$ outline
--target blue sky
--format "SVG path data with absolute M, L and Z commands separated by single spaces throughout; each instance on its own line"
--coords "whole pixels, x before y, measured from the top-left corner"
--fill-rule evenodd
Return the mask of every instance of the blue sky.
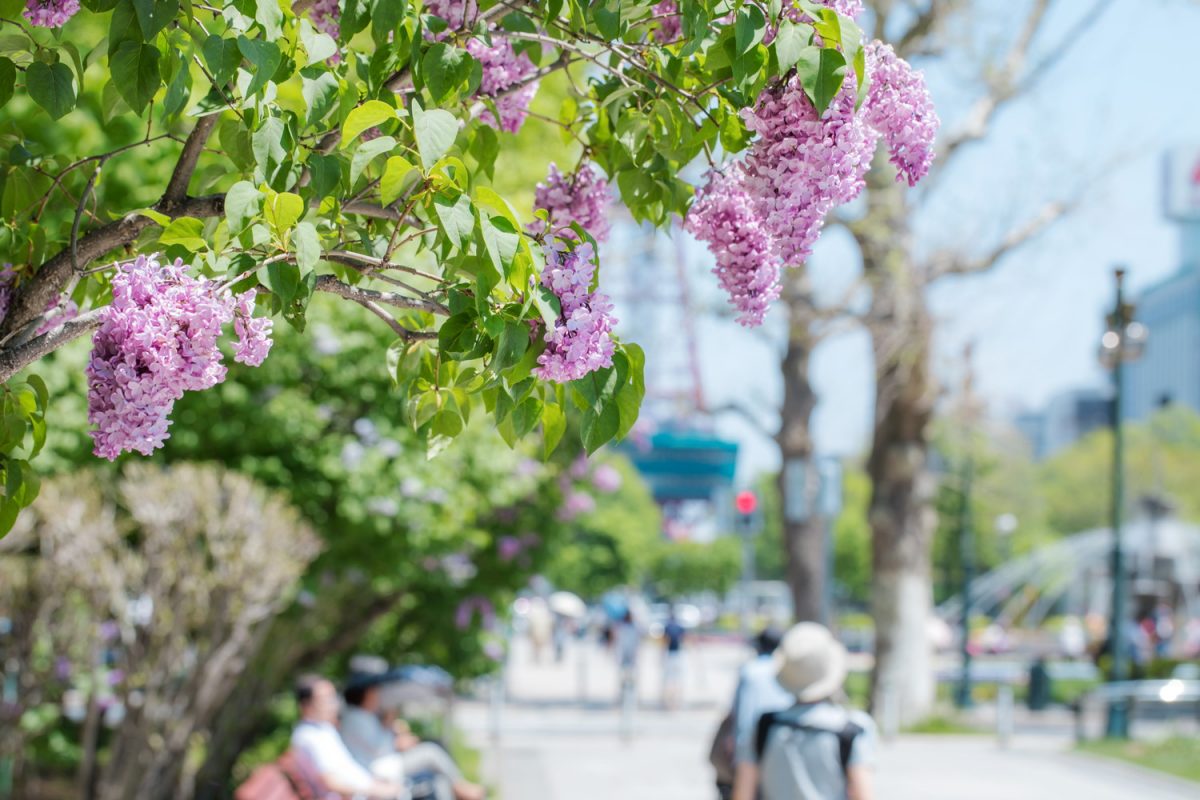
M 1013 254 L 987 275 L 942 282 L 930 294 L 937 322 L 935 368 L 947 386 L 957 384 L 963 344 L 975 341 L 977 382 L 993 416 L 1005 417 L 1022 408 L 1037 408 L 1058 391 L 1104 380 L 1094 358 L 1104 310 L 1111 302 L 1113 264 L 1127 264 L 1134 291 L 1168 275 L 1179 267 L 1178 227 L 1162 217 L 1162 153 L 1170 146 L 1200 143 L 1200 4 L 1184 0 L 1146 0 L 1107 12 L 1029 93 L 997 116 L 990 136 L 962 156 L 919 216 L 918 241 L 921 248 L 987 242 L 1049 201 L 1083 195 L 1077 210 L 1047 234 Z M 714 314 L 701 314 L 696 326 L 706 399 L 713 408 L 732 402 L 764 410 L 761 423 L 770 430 L 780 396 L 778 336 L 783 315 L 773 311 L 762 331 L 748 332 Z M 862 454 L 868 440 L 873 402 L 869 353 L 865 334 L 852 332 L 825 343 L 814 356 L 812 376 L 821 399 L 814 421 L 818 447 L 824 454 Z M 858 256 L 842 230 L 827 230 L 810 264 L 819 291 L 837 297 L 859 271 Z M 963 64 L 924 64 L 945 131 L 953 132 L 971 94 L 971 71 Z M 718 419 L 717 430 L 742 442 L 741 480 L 779 463 L 772 442 L 734 414 Z M 666 383 L 677 377 L 683 356 L 677 321 L 666 314 L 649 344 L 648 365 Z M 982 50 L 1017 23 L 1011 11 L 1023 3 L 978 2 L 980 12 L 963 41 L 975 41 Z M 692 243 L 685 247 L 694 302 L 700 310 L 718 310 L 723 303 L 703 247 Z M 1065 1 L 1038 42 L 1042 48 L 1058 40 L 1092 3 Z

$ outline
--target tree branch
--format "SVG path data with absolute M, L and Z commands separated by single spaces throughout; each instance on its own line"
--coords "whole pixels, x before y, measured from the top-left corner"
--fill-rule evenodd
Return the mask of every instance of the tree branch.
M 951 250 L 943 250 L 933 254 L 923 267 L 927 282 L 951 275 L 967 275 L 986 271 L 1008 254 L 1035 239 L 1073 208 L 1072 204 L 1061 202 L 1052 202 L 1043 207 L 1040 212 L 1021 226 L 1013 228 L 1000 242 L 983 254 L 971 258 Z
M 352 286 L 341 281 L 332 275 L 322 275 L 317 278 L 315 290 L 330 293 L 361 304 L 369 302 L 410 310 L 417 310 L 449 317 L 449 309 L 443 305 L 432 300 L 412 298 L 391 292 L 384 292 Z M 326 259 L 332 260 L 327 253 Z
M 0 350 L 0 382 L 8 381 L 20 370 L 73 340 L 97 328 L 101 320 L 98 308 L 68 321 L 54 330 L 33 339 L 21 345 Z
M 197 165 L 199 157 L 215 127 L 219 114 L 214 113 L 200 118 L 185 142 L 179 158 L 159 204 L 161 205 L 182 200 L 187 196 L 187 190 Z

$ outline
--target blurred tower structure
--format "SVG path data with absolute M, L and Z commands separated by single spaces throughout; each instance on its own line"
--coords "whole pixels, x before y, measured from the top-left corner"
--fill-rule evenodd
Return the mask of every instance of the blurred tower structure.
M 669 238 L 626 217 L 613 220 L 612 233 L 603 247 L 602 285 L 615 304 L 619 335 L 642 346 L 646 354 L 646 395 L 637 427 L 622 447 L 646 480 L 664 512 L 664 532 L 668 537 L 706 540 L 732 528 L 731 498 L 738 444 L 717 438 L 707 411 L 699 360 L 688 253 L 688 239 L 678 230 Z

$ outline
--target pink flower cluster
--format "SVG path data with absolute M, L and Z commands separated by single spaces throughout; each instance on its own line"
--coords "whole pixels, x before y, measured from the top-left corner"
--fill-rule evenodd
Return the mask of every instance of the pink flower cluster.
M 500 117 L 498 121 L 490 108 L 482 112 L 480 118 L 486 125 L 512 133 L 519 131 L 527 116 L 529 106 L 538 89 L 537 81 L 527 83 L 516 88 L 512 88 L 536 72 L 537 68 L 525 53 L 517 54 L 510 41 L 493 33 L 493 44 L 489 45 L 481 39 L 475 38 L 468 41 L 467 50 L 481 64 L 482 74 L 479 93 L 493 99 Z
M 819 116 L 795 74 L 763 92 L 754 108 L 743 112 L 747 127 L 757 134 L 743 163 L 730 168 L 723 174 L 712 171 L 684 223 L 688 231 L 708 244 L 717 261 L 716 273 L 731 302 L 741 313 L 737 321 L 749 326 L 761 324 L 766 308 L 779 295 L 778 268 L 799 265 L 810 255 L 829 211 L 858 197 L 865 185 L 864 177 L 881 135 L 901 178 L 913 184 L 927 173 L 933 158 L 933 143 L 939 122 L 923 78 L 883 43 L 871 42 L 866 51 L 871 86 L 861 109 L 856 112 L 857 88 L 854 73 L 848 73 L 838 94 Z M 854 14 L 858 9 L 853 2 L 831 2 L 841 14 Z
M 797 75 L 763 92 L 753 110 L 744 111 L 747 127 L 759 134 L 745 161 L 745 184 L 748 192 L 756 199 L 764 226 L 773 238 L 777 254 L 784 265 L 797 266 L 810 254 L 829 210 L 856 197 L 864 187 L 864 179 L 878 136 L 855 114 L 856 86 L 853 74 L 847 74 L 844 84 L 823 115 L 818 116 Z
M 564 501 L 557 514 L 560 521 L 569 522 L 583 514 L 589 513 L 595 509 L 596 505 L 594 498 L 588 493 L 577 490 L 571 490 L 566 494 Z
M 536 547 L 540 544 L 541 540 L 537 534 L 527 533 L 520 537 L 508 535 L 499 537 L 497 541 L 497 553 L 502 562 L 510 562 L 517 558 L 527 551 Z
M 661 36 L 660 41 L 664 43 L 672 43 L 679 39 L 681 32 L 682 24 L 676 0 L 663 0 L 652 7 L 652 16 L 658 18 L 659 27 Z
M 608 494 L 616 491 L 622 486 L 622 478 L 620 472 L 615 468 L 608 464 L 602 464 L 595 469 L 592 475 L 592 485 L 599 491 Z
M 535 192 L 534 208 L 547 211 L 550 233 L 575 238 L 569 226 L 576 222 L 598 241 L 603 241 L 609 233 L 608 212 L 610 201 L 607 181 L 596 167 L 589 163 L 582 164 L 572 175 L 566 176 L 552 163 L 545 181 L 537 184 Z M 529 228 L 535 234 L 546 232 L 547 223 L 536 218 Z
M 730 303 L 741 312 L 737 322 L 748 327 L 760 325 L 770 305 L 780 294 L 779 263 L 773 252 L 773 240 L 760 219 L 754 200 L 746 190 L 741 164 L 734 163 L 724 173 L 714 170 L 709 173 L 707 186 L 700 191 L 685 221 L 685 228 L 698 239 L 707 243 L 716 260 L 714 271 L 723 290 L 728 294 Z
M 538 366 L 532 371 L 537 378 L 563 383 L 578 379 L 598 369 L 611 366 L 614 348 L 611 332 L 616 321 L 612 315 L 612 304 L 607 295 L 589 290 L 595 270 L 593 247 L 583 243 L 564 256 L 552 247 L 546 247 L 546 265 L 541 282 L 559 298 L 562 316 L 545 333 L 546 348 L 538 358 Z
M 898 170 L 897 180 L 904 179 L 911 186 L 928 173 L 934 157 L 933 145 L 940 123 L 924 79 L 905 61 L 897 56 L 891 46 L 879 41 L 873 41 L 866 45 L 870 84 L 864 108 L 867 124 L 881 133 L 888 147 L 891 162 Z
M 273 343 L 271 336 L 273 329 L 273 321 L 266 317 L 253 317 L 256 289 L 250 289 L 237 298 L 234 311 L 234 327 L 237 339 L 234 349 L 234 358 L 237 362 L 256 367 L 261 365 L 269 353 Z
M 455 612 L 455 625 L 460 630 L 465 630 L 470 626 L 477 612 L 484 628 L 490 628 L 494 624 L 496 615 L 492 602 L 482 595 L 472 595 L 462 600 Z
M 330 36 L 335 40 L 339 39 L 340 33 L 340 11 L 338 0 L 314 0 L 310 8 L 310 12 L 314 26 L 320 31 Z
M 112 303 L 104 309 L 100 326 L 93 338 L 93 351 L 87 368 L 89 413 L 95 454 L 113 460 L 122 452 L 135 450 L 147 456 L 167 439 L 172 405 L 186 392 L 206 389 L 222 381 L 227 372 L 217 343 L 225 325 L 237 316 L 242 320 L 236 359 L 259 364 L 269 348 L 269 327 L 248 320 L 252 298 L 237 298 L 202 278 L 193 278 L 182 261 L 163 266 L 155 255 L 143 256 L 119 266 L 112 280 Z
M 478 6 L 476 0 L 427 0 L 424 4 L 428 12 L 446 21 L 451 29 L 461 29 L 465 27 L 464 23 L 469 23 L 473 21 L 478 12 Z
M 59 28 L 66 24 L 80 9 L 80 0 L 27 0 L 24 15 L 33 26 L 49 28 Z

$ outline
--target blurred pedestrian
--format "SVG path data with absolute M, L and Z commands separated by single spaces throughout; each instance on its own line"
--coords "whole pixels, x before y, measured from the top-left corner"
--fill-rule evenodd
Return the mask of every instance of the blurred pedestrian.
M 793 696 L 794 703 L 786 710 L 764 713 L 757 722 L 751 760 L 737 764 L 733 800 L 813 800 L 874 800 L 870 771 L 877 737 L 873 721 L 866 713 L 850 710 L 833 700 L 840 694 L 847 672 L 847 652 L 827 628 L 816 623 L 806 622 L 795 625 L 784 635 L 773 657 L 777 682 Z
M 531 601 L 528 616 L 528 629 L 535 662 L 541 663 L 546 649 L 551 640 L 554 623 L 554 617 L 545 600 L 540 597 L 536 597 Z
M 632 691 L 636 685 L 638 651 L 641 636 L 630 610 L 626 610 L 623 616 L 616 626 L 613 635 L 613 640 L 620 678 L 620 691 L 623 698 L 625 691 Z
M 669 612 L 663 631 L 664 648 L 663 665 L 663 684 L 662 688 L 663 706 L 668 710 L 675 710 L 681 705 L 683 688 L 683 646 L 685 635 L 685 629 L 677 618 L 673 607 Z

